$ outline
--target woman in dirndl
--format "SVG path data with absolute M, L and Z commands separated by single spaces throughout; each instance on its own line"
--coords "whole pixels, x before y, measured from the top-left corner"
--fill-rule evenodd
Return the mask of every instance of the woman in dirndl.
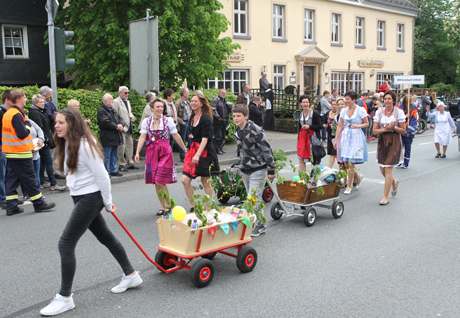
M 312 146 L 311 141 L 312 137 L 316 136 L 316 140 L 320 141 L 321 119 L 319 114 L 311 109 L 309 99 L 307 96 L 300 96 L 299 101 L 302 111 L 300 114 L 298 122 L 297 152 L 299 163 L 299 171 L 306 171 L 306 166 L 305 161 L 309 161 L 311 160 L 313 164 L 318 164 L 321 160 L 314 152 L 312 155 Z
M 185 155 L 183 170 L 182 182 L 184 186 L 186 194 L 191 205 L 194 205 L 193 197 L 194 191 L 191 183 L 194 178 L 200 177 L 205 193 L 212 197 L 214 193 L 209 180 L 210 175 L 217 175 L 219 172 L 219 166 L 216 149 L 214 147 L 212 140 L 212 110 L 207 98 L 198 90 L 191 100 L 191 105 L 192 113 L 190 121 L 190 131 L 189 138 L 191 142 L 190 148 Z
M 173 152 L 170 143 L 171 136 L 181 148 L 185 151 L 187 150 L 182 139 L 179 134 L 172 118 L 165 115 L 166 106 L 164 101 L 159 99 L 154 99 L 150 104 L 152 115 L 144 119 L 141 124 L 140 134 L 135 157 L 135 161 L 139 162 L 140 156 L 140 152 L 145 142 L 146 145 L 145 166 L 145 183 L 154 185 L 161 207 L 156 215 L 163 215 L 168 210 L 172 208 L 167 199 L 169 195 L 168 190 L 166 185 L 177 182 L 173 157 Z
M 393 91 L 389 91 L 384 94 L 384 106 L 377 111 L 374 118 L 373 129 L 373 133 L 378 136 L 377 154 L 377 158 L 381 173 L 385 179 L 383 196 L 379 203 L 381 205 L 385 205 L 389 204 L 389 200 L 390 190 L 392 196 L 396 196 L 399 184 L 393 175 L 393 168 L 399 164 L 401 155 L 402 144 L 400 135 L 406 132 L 405 124 L 406 118 L 403 110 L 395 106 L 396 104 L 396 96 Z
M 452 139 L 452 133 L 456 131 L 456 126 L 454 121 L 451 116 L 450 112 L 444 110 L 446 105 L 441 101 L 437 101 L 437 110 L 431 116 L 431 122 L 435 125 L 434 134 L 434 140 L 435 146 L 437 153 L 435 158 L 446 158 L 446 154 L 447 148 L 450 143 Z M 440 150 L 442 145 L 442 151 Z
M 341 111 L 336 133 L 336 137 L 334 141 L 335 148 L 337 149 L 337 161 L 345 167 L 347 171 L 347 185 L 344 194 L 351 194 L 354 185 L 358 188 L 363 178 L 356 172 L 355 165 L 365 163 L 368 159 L 368 154 L 366 137 L 362 129 L 368 127 L 368 115 L 366 111 L 363 107 L 359 107 L 355 102 L 357 98 L 357 94 L 353 91 L 350 91 L 345 94 L 345 106 Z

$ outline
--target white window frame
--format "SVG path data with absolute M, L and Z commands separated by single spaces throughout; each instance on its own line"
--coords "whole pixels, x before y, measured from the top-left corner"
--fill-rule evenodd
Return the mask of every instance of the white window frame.
M 378 20 L 377 23 L 377 48 L 380 49 L 385 49 L 386 47 L 386 36 L 385 32 L 386 26 L 386 22 L 382 20 Z
M 272 38 L 275 39 L 282 40 L 286 39 L 286 23 L 285 18 L 286 14 L 286 6 L 281 4 L 273 4 L 272 11 Z M 281 35 L 278 35 L 278 31 L 281 27 Z
M 338 93 L 343 96 L 347 90 L 347 72 L 339 71 L 332 71 L 331 74 L 331 90 L 337 89 Z M 351 85 L 350 90 L 352 90 L 359 94 L 364 90 L 364 72 L 350 72 L 349 75 Z
M 400 51 L 404 51 L 405 49 L 405 25 L 401 23 L 398 23 L 397 26 L 397 50 Z
M 332 13 L 331 18 L 331 44 L 341 44 L 342 40 L 341 34 L 342 20 L 342 15 L 338 13 Z
M 286 67 L 285 65 L 277 64 L 273 66 L 273 77 L 274 89 L 284 89 L 286 85 L 285 81 L 286 75 Z
M 3 55 L 4 59 L 28 59 L 29 57 L 28 41 L 28 37 L 27 26 L 23 25 L 22 25 L 3 24 L 1 29 L 2 33 L 1 32 L 2 39 L 3 51 Z M 6 48 L 5 43 L 6 45 L 5 32 L 5 28 L 18 28 L 22 29 L 22 48 L 23 54 L 21 55 L 7 55 L 6 52 Z
M 242 90 L 243 85 L 249 83 L 249 69 L 226 69 L 223 74 L 221 78 L 215 77 L 217 78 L 208 79 L 207 84 L 207 89 L 217 89 L 224 88 L 231 91 L 236 94 L 239 94 Z M 239 89 L 237 90 L 234 89 L 236 83 L 239 83 Z M 244 74 L 245 79 L 241 79 L 241 74 Z
M 314 42 L 315 40 L 315 10 L 309 9 L 304 9 L 304 41 L 307 42 Z
M 248 32 L 249 26 L 248 27 L 249 21 L 249 16 L 248 11 L 249 1 L 247 0 L 234 0 L 234 6 L 233 4 L 234 12 L 233 17 L 234 21 L 233 34 L 237 36 L 248 36 L 249 34 L 249 30 Z M 245 29 L 243 33 L 242 27 L 240 23 L 241 19 L 241 16 L 244 16 L 245 24 Z M 241 3 L 244 2 L 245 4 L 245 10 L 241 10 Z M 237 2 L 237 8 L 234 7 Z
M 404 73 L 403 72 L 399 73 L 395 72 L 392 73 L 388 72 L 389 73 L 383 72 L 377 72 L 376 77 L 376 90 L 378 90 L 379 86 L 384 83 L 384 81 L 388 80 L 390 81 L 390 85 L 392 88 L 393 89 L 397 90 L 401 89 L 401 85 L 395 85 L 394 82 L 394 76 L 400 75 L 404 75 Z
M 365 18 L 363 17 L 356 17 L 355 24 L 355 46 L 358 47 L 364 47 L 365 45 Z M 358 40 L 361 38 L 361 41 Z

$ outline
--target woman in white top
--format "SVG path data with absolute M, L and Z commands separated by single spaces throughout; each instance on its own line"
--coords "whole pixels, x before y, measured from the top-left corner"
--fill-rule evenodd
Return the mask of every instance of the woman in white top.
M 138 272 L 134 270 L 123 247 L 107 226 L 101 213 L 101 209 L 111 213 L 113 207 L 112 200 L 110 179 L 104 166 L 101 149 L 81 115 L 73 110 L 65 109 L 57 114 L 55 121 L 56 145 L 55 155 L 59 170 L 65 172 L 67 185 L 75 205 L 59 241 L 59 250 L 61 258 L 61 289 L 49 305 L 40 310 L 40 314 L 46 316 L 54 316 L 75 308 L 71 292 L 73 280 L 76 268 L 75 249 L 80 237 L 89 229 L 101 243 L 106 246 L 122 268 L 124 274 L 120 283 L 111 289 L 112 293 L 121 293 L 130 288 L 138 287 L 143 282 Z
M 373 126 L 373 133 L 378 136 L 377 157 L 381 173 L 385 179 L 383 198 L 379 202 L 380 205 L 385 205 L 389 204 L 389 198 L 390 190 L 393 197 L 397 194 L 398 186 L 398 182 L 393 175 L 393 168 L 397 166 L 400 161 L 402 144 L 401 139 L 401 134 L 405 133 L 405 124 L 406 118 L 404 111 L 395 106 L 396 104 L 396 95 L 391 91 L 389 91 L 384 94 L 384 107 L 379 108 L 375 114 Z
M 438 101 L 437 106 L 437 111 L 431 115 L 431 122 L 435 124 L 434 135 L 434 140 L 435 146 L 437 153 L 435 158 L 446 158 L 446 154 L 447 148 L 450 143 L 452 138 L 452 134 L 455 130 L 456 126 L 449 112 L 445 111 L 445 105 L 442 101 Z M 442 153 L 441 150 L 441 145 L 442 147 Z

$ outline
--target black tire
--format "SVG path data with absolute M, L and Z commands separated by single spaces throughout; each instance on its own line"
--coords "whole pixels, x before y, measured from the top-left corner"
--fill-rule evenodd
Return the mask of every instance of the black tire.
M 278 202 L 272 205 L 270 210 L 270 214 L 273 220 L 279 220 L 282 216 L 284 212 L 282 208 L 280 203 Z
M 340 218 L 343 216 L 344 210 L 344 206 L 343 202 L 338 201 L 334 201 L 332 205 L 331 212 L 332 212 L 332 216 L 336 219 Z
M 423 134 L 425 131 L 427 127 L 427 123 L 426 120 L 422 119 L 420 119 L 417 124 L 417 127 L 416 134 Z
M 267 203 L 271 202 L 274 196 L 274 194 L 270 186 L 266 185 L 264 189 L 262 194 L 262 198 L 265 203 Z
M 236 262 L 237 267 L 240 271 L 242 273 L 247 273 L 252 271 L 255 267 L 257 263 L 257 253 L 255 249 L 246 245 L 240 249 L 240 250 L 237 255 Z
M 316 211 L 313 207 L 309 207 L 304 213 L 304 222 L 307 227 L 310 227 L 314 225 L 316 221 Z
M 231 196 L 227 195 L 220 191 L 218 191 L 217 195 L 218 201 L 222 204 L 226 204 L 230 200 Z
M 159 251 L 158 251 L 155 256 L 155 261 L 161 266 L 165 269 L 169 269 L 174 267 L 176 266 L 175 264 L 170 262 L 170 260 L 174 260 L 176 261 L 178 260 L 177 256 L 172 255 L 165 252 Z
M 202 256 L 202 258 L 208 259 L 209 260 L 213 260 L 217 254 L 217 252 L 215 252 L 213 253 L 207 254 Z
M 192 266 L 191 273 L 192 271 L 192 281 L 196 288 L 201 288 L 205 287 L 210 284 L 213 279 L 215 270 L 214 266 L 210 260 L 202 258 L 196 261 Z

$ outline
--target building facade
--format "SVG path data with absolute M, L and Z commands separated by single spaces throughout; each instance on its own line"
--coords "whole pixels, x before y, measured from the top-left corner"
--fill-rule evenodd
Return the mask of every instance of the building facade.
M 374 91 L 386 78 L 391 82 L 394 75 L 413 74 L 413 46 L 414 26 L 417 8 L 407 0 L 220 0 L 224 7 L 222 12 L 231 24 L 224 35 L 232 38 L 240 47 L 228 60 L 228 68 L 221 77 L 208 80 L 208 88 L 224 87 L 238 93 L 244 83 L 248 83 L 254 88 L 258 88 L 261 73 L 265 71 L 274 88 L 284 88 L 289 85 L 300 86 L 301 90 L 320 92 L 327 90 L 338 89 L 341 94 L 350 88 L 359 92 L 366 90 Z

